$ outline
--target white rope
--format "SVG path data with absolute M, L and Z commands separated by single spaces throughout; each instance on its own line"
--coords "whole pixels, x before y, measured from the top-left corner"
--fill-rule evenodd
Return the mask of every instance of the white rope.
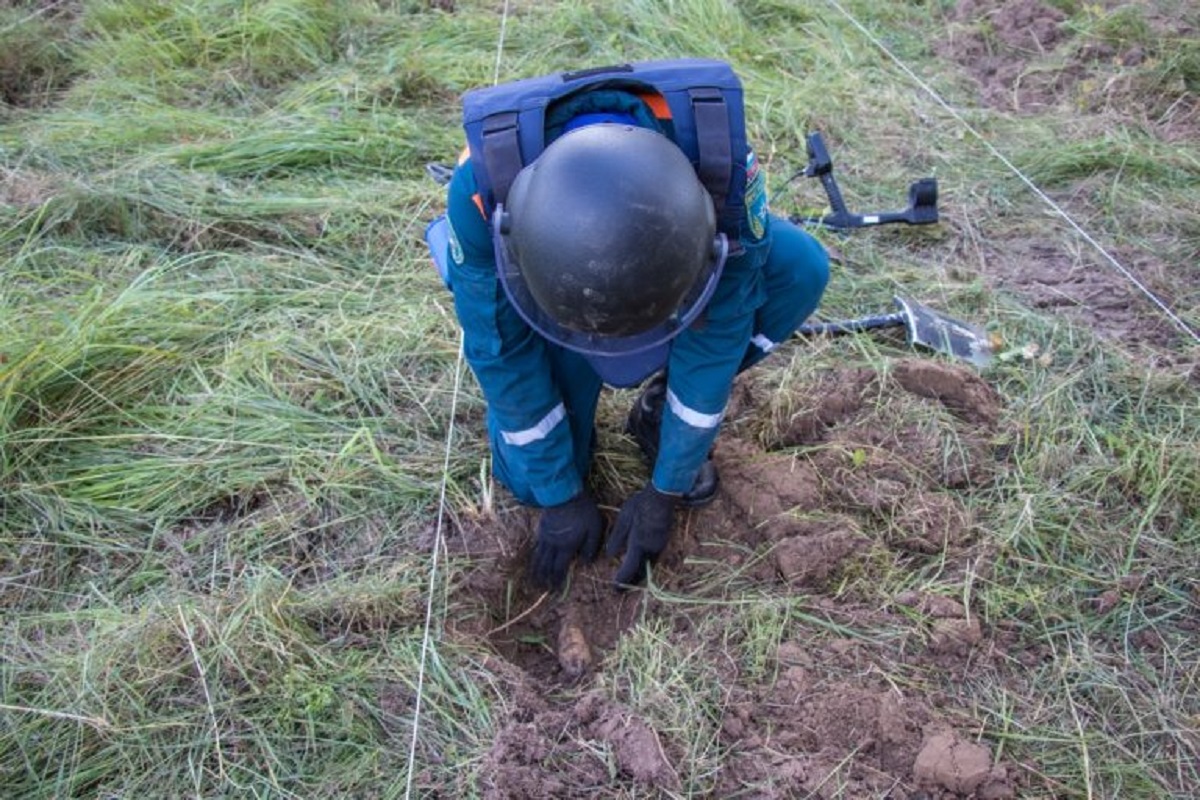
M 1112 255 L 1064 210 L 1048 196 L 1029 178 L 994 146 L 957 111 L 900 59 L 866 27 L 836 0 L 827 1 L 848 20 L 939 105 L 951 115 L 994 156 L 1014 174 L 1040 199 L 1068 224 L 1071 228 L 1168 317 L 1176 325 L 1194 340 L 1200 343 L 1200 334 L 1176 313 Z
M 509 15 L 509 0 L 505 0 L 502 12 L 493 76 L 493 87 L 499 83 L 499 78 L 503 52 L 503 48 L 506 36 L 507 22 Z
M 464 349 L 463 334 L 460 328 L 454 384 L 447 426 L 442 473 L 428 587 L 428 592 L 419 662 L 406 780 L 405 799 L 409 800 L 412 794 L 427 664 L 431 649 L 431 639 L 434 608 L 434 596 L 437 586 L 438 558 L 443 546 L 443 533 L 446 514 L 446 502 L 457 405 L 464 371 Z M 509 0 L 504 0 L 493 77 L 493 85 L 498 84 L 509 10 Z
M 409 751 L 405 798 L 410 798 L 412 792 L 427 662 L 431 645 L 431 636 L 438 568 L 438 557 L 443 545 L 443 533 L 445 517 L 447 489 L 457 403 L 460 391 L 464 360 L 462 338 L 460 332 L 454 384 L 448 421 L 433 547 L 428 586 L 428 591 L 414 705 L 412 734 Z
M 28 15 L 5 27 L 0 30 L 0 35 L 6 34 L 22 26 L 38 17 L 55 10 L 60 6 L 64 5 L 67 0 L 57 0 L 38 8 Z

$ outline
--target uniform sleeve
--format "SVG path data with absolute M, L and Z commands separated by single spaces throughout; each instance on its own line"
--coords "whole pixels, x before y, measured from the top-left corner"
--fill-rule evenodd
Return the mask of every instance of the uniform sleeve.
M 527 325 L 507 298 L 497 276 L 489 225 L 475 199 L 475 182 L 469 159 L 458 165 L 448 188 L 447 216 L 450 224 L 449 273 L 456 313 L 464 333 L 464 355 L 482 389 L 488 408 L 488 424 L 494 459 L 500 459 L 514 484 L 508 487 L 523 502 L 541 506 L 557 505 L 572 498 L 582 489 L 582 481 L 575 469 L 570 429 L 561 395 L 553 382 L 546 342 Z
M 701 319 L 677 337 L 673 344 L 667 368 L 668 386 L 660 437 L 660 447 L 652 478 L 655 487 L 664 492 L 679 494 L 690 489 L 700 467 L 707 458 L 719 430 L 735 378 L 742 364 L 753 332 L 756 308 L 762 301 L 761 253 L 749 249 L 745 254 L 730 260 L 714 295 Z
M 678 494 L 691 489 L 698 470 L 708 456 L 722 421 L 735 378 L 744 363 L 754 330 L 756 311 L 767 301 L 763 266 L 771 246 L 770 218 L 764 173 L 759 167 L 755 153 L 747 153 L 746 222 L 741 254 L 728 260 L 716 291 L 700 319 L 674 340 L 667 368 L 668 388 L 660 436 L 659 453 L 651 479 L 658 490 Z

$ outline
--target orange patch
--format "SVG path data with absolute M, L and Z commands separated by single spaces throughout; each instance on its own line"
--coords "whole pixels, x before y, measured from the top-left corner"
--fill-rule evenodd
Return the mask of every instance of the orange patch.
M 650 109 L 656 118 L 663 120 L 672 119 L 671 111 L 667 102 L 661 94 L 648 92 L 637 95 Z

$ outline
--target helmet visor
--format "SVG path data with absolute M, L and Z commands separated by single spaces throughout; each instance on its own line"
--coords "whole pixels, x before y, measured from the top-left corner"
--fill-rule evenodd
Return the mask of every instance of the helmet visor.
M 500 204 L 493 215 L 493 239 L 498 277 L 508 298 L 520 315 L 536 332 L 554 343 L 583 354 L 609 357 L 639 353 L 666 343 L 683 331 L 699 316 L 712 296 L 720 280 L 729 252 L 728 238 L 719 232 L 714 239 L 711 256 L 674 312 L 665 321 L 646 331 L 630 335 L 606 335 L 575 330 L 560 323 L 537 304 L 523 276 L 516 258 L 510 253 L 507 237 L 503 229 L 506 216 L 504 206 Z

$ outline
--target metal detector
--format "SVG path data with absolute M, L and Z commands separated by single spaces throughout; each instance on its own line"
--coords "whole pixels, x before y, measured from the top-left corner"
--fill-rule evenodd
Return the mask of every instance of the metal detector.
M 795 334 L 800 337 L 835 336 L 903 326 L 909 345 L 952 356 L 983 368 L 989 364 L 993 354 L 990 337 L 979 327 L 954 319 L 906 297 L 897 296 L 892 299 L 897 309 L 894 313 L 877 315 L 850 320 L 801 325 Z M 832 161 L 820 132 L 812 132 L 806 138 L 809 161 L 805 169 L 795 175 L 819 178 L 829 200 L 831 212 L 820 216 L 792 215 L 791 222 L 804 225 L 815 225 L 842 232 L 857 228 L 893 223 L 924 225 L 938 223 L 938 191 L 936 178 L 923 178 L 911 184 L 908 191 L 908 206 L 904 210 L 859 214 L 849 211 L 833 173 Z
M 819 179 L 828 197 L 831 213 L 819 216 L 793 215 L 790 219 L 797 224 L 816 225 L 839 231 L 892 223 L 905 223 L 911 225 L 923 225 L 936 223 L 939 219 L 937 206 L 938 190 L 936 178 L 923 178 L 911 184 L 908 191 L 908 207 L 900 211 L 888 211 L 864 214 L 857 214 L 849 211 L 833 173 L 833 164 L 820 132 L 812 132 L 807 137 L 808 166 L 799 174 Z

